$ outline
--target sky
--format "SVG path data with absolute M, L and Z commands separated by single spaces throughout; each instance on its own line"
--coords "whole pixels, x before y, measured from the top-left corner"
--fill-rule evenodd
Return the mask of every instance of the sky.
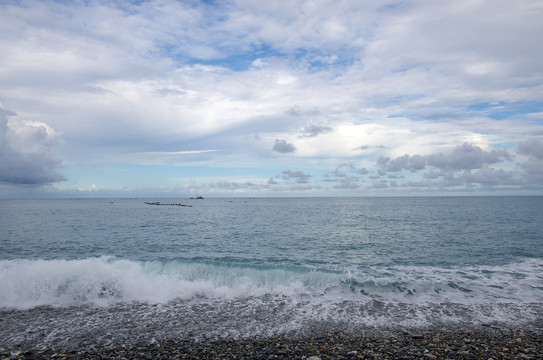
M 231 196 L 543 195 L 543 0 L 370 1 L 306 0 L 271 1 L 81 0 L 0 0 L 0 197 L 148 197 Z

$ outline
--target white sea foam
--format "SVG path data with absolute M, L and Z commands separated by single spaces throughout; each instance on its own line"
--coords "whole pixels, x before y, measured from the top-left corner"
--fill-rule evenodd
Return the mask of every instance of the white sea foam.
M 90 344 L 135 341 L 151 336 L 158 338 L 166 336 L 181 337 L 196 336 L 233 337 L 237 338 L 283 334 L 302 334 L 312 331 L 339 329 L 359 334 L 366 329 L 403 329 L 448 324 L 469 325 L 495 323 L 518 326 L 541 321 L 543 310 L 542 261 L 530 259 L 499 267 L 479 266 L 452 269 L 421 267 L 396 267 L 357 269 L 335 271 L 305 267 L 284 267 L 233 265 L 175 261 L 157 261 L 143 262 L 102 257 L 77 260 L 0 260 L 0 313 L 2 321 L 4 345 L 26 344 L 30 347 L 53 346 L 86 346 Z
M 142 262 L 105 257 L 76 260 L 0 260 L 0 307 L 26 309 L 42 305 L 63 306 L 86 304 L 90 303 L 103 306 L 127 302 L 167 303 L 176 299 L 233 299 L 271 295 L 280 295 L 337 303 L 348 300 L 363 304 L 375 301 L 410 304 L 428 304 L 451 303 L 463 304 L 528 303 L 543 303 L 543 260 L 529 259 L 503 266 L 479 266 L 449 269 L 430 267 L 395 267 L 340 270 L 333 271 L 306 267 L 291 267 L 251 266 L 175 261 L 154 261 Z
M 174 299 L 205 298 L 223 298 L 228 299 L 240 297 L 257 296 L 268 293 L 280 293 L 292 295 L 302 289 L 324 287 L 327 280 L 325 274 L 306 271 L 302 273 L 276 268 L 261 270 L 245 267 L 235 267 L 173 261 L 167 262 L 141 262 L 118 259 L 110 257 L 101 257 L 78 260 L 8 260 L 0 261 L 0 306 L 24 309 L 42 305 L 76 305 L 84 303 L 103 305 L 122 302 L 139 301 L 153 303 L 165 303 Z
M 350 285 L 352 289 L 372 298 L 410 303 L 425 303 L 454 302 L 466 304 L 485 303 L 507 303 L 511 302 L 522 303 L 543 302 L 543 259 L 524 259 L 517 262 L 499 266 L 470 266 L 458 268 L 444 268 L 421 266 L 399 266 L 377 269 L 351 270 L 348 277 L 344 281 Z

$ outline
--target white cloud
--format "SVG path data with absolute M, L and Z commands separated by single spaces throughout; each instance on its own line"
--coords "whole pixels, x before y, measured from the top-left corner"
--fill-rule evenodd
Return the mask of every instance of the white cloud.
M 401 172 L 415 169 L 413 155 L 453 154 L 457 146 L 467 142 L 487 153 L 517 144 L 543 131 L 541 118 L 543 98 L 543 51 L 537 35 L 543 33 L 543 5 L 529 0 L 517 1 L 463 0 L 446 3 L 419 0 L 407 3 L 344 1 L 284 1 L 263 3 L 243 0 L 211 3 L 190 3 L 166 0 L 135 3 L 69 2 L 37 1 L 0 4 L 0 79 L 0 101 L 18 111 L 21 121 L 10 123 L 10 134 L 17 134 L 19 141 L 10 143 L 12 151 L 50 154 L 42 163 L 55 170 L 62 164 L 51 155 L 52 146 L 66 163 L 82 165 L 92 156 L 93 163 L 117 161 L 143 165 L 203 166 L 216 167 L 268 167 L 264 183 L 281 168 L 332 171 L 348 161 L 375 174 L 384 168 L 369 168 L 380 156 L 395 159 Z M 518 164 L 525 174 L 539 174 L 537 159 L 521 151 L 519 156 L 482 171 L 485 164 L 471 172 L 471 179 L 509 174 Z M 364 179 L 344 178 L 343 189 L 356 188 Z M 400 166 L 400 157 L 408 153 L 411 168 Z M 530 111 L 517 111 L 520 104 L 535 103 Z M 458 163 L 471 161 L 468 152 L 458 155 Z M 473 104 L 494 104 L 490 110 L 473 108 Z M 495 112 L 513 114 L 496 121 Z M 392 186 L 380 180 L 375 187 Z M 450 183 L 460 181 L 457 173 Z M 539 178 L 531 175 L 531 184 Z M 25 149 L 14 147 L 26 143 Z
M 135 164 L 146 165 L 167 165 L 180 166 L 192 164 L 196 164 L 205 160 L 209 154 L 217 152 L 218 150 L 210 149 L 212 150 L 191 150 L 164 152 L 141 152 L 124 154 L 116 158 L 116 160 Z
M 97 192 L 98 190 L 98 186 L 94 184 L 93 184 L 88 188 L 78 188 L 77 190 L 81 192 Z

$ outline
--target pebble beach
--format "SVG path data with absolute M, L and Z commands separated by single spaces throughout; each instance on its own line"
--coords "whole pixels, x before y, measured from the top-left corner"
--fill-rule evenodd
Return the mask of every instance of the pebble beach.
M 449 328 L 380 334 L 367 334 L 360 336 L 351 333 L 337 332 L 305 337 L 279 337 L 236 340 L 222 339 L 180 339 L 166 338 L 138 344 L 118 344 L 106 347 L 90 347 L 86 349 L 58 349 L 50 348 L 32 349 L 4 348 L 0 346 L 0 355 L 2 359 L 305 359 L 309 360 L 328 359 L 513 359 L 543 359 L 543 333 L 541 328 L 532 328 L 528 330 L 492 327 L 490 326 L 471 329 Z

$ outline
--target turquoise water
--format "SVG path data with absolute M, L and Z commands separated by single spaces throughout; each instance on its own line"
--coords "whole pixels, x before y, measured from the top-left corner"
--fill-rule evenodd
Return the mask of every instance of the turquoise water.
M 226 336 L 243 337 L 302 333 L 320 328 L 359 331 L 370 328 L 405 328 L 433 326 L 443 324 L 526 324 L 541 321 L 543 303 L 543 197 L 404 197 L 396 198 L 250 198 L 192 200 L 183 199 L 80 199 L 0 200 L 0 317 L 14 320 L 0 322 L 0 327 L 12 334 L 4 342 L 27 341 L 34 345 L 64 342 L 62 332 L 52 337 L 48 328 L 30 337 L 27 329 L 48 319 L 51 327 L 61 321 L 66 332 L 80 332 L 79 342 L 103 339 L 139 338 L 156 330 L 158 336 Z M 192 207 L 146 205 L 145 200 L 187 204 Z M 115 336 L 97 331 L 99 327 L 115 329 Z M 29 323 L 19 324 L 23 316 Z

